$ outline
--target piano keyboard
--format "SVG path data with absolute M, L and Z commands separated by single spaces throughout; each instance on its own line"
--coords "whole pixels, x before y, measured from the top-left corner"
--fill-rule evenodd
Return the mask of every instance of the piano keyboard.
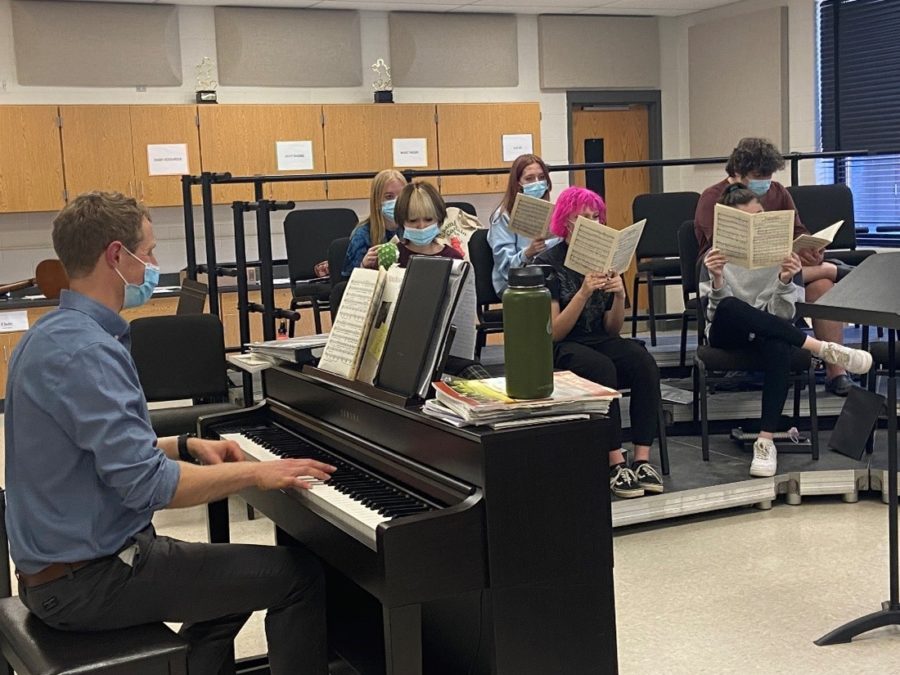
M 378 524 L 395 518 L 433 510 L 434 507 L 394 486 L 311 444 L 289 431 L 274 425 L 241 428 L 240 432 L 219 432 L 220 439 L 236 441 L 246 454 L 259 461 L 268 461 L 286 458 L 311 458 L 337 467 L 329 481 L 307 478 L 312 485 L 311 489 L 296 489 L 297 493 L 310 509 L 371 549 L 377 551 L 376 532 Z

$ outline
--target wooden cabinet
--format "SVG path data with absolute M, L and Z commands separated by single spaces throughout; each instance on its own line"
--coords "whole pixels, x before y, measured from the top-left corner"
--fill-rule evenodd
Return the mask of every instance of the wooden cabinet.
M 149 176 L 147 150 L 147 144 L 184 144 L 188 146 L 189 170 L 194 174 L 201 170 L 198 133 L 196 125 L 196 106 L 171 106 L 79 105 L 75 106 L 60 106 L 60 117 L 62 121 L 62 141 L 67 191 L 70 199 L 81 193 L 94 190 L 118 191 L 143 201 L 148 206 L 175 206 L 182 204 L 180 176 Z M 194 196 L 199 199 L 199 191 Z
M 101 105 L 60 106 L 60 115 L 62 122 L 62 142 L 66 179 L 66 188 L 70 199 L 82 193 L 95 190 L 114 191 L 137 197 L 134 181 L 133 156 L 129 106 Z
M 220 105 L 199 107 L 200 134 L 203 170 L 210 172 L 230 172 L 235 176 L 324 173 L 326 165 L 322 123 L 322 107 L 318 105 Z M 313 171 L 277 171 L 276 141 L 312 141 Z M 265 198 L 285 200 L 324 200 L 326 195 L 324 181 L 305 182 L 272 183 L 265 185 Z M 213 186 L 213 203 L 230 203 L 236 200 L 254 201 L 253 185 Z
M 397 138 L 426 138 L 428 166 L 419 168 L 437 168 L 439 154 L 434 104 L 350 104 L 323 106 L 325 125 L 326 166 L 329 173 L 374 172 L 393 167 L 393 140 Z M 328 199 L 352 199 L 369 197 L 372 180 L 329 180 Z
M 180 175 L 168 176 L 150 176 L 148 162 L 148 144 L 187 144 L 189 173 L 195 175 L 201 172 L 200 140 L 197 125 L 197 105 L 145 105 L 141 106 L 130 106 L 131 140 L 137 196 L 149 206 L 180 206 L 183 202 Z M 193 203 L 200 203 L 200 189 L 196 185 L 193 189 Z
M 467 168 L 491 168 L 511 165 L 512 161 L 503 161 L 502 142 L 503 135 L 532 134 L 533 153 L 540 155 L 540 107 L 538 103 L 491 103 L 487 104 L 437 104 L 440 163 L 441 169 Z M 502 193 L 506 187 L 509 175 L 476 176 L 442 176 L 441 189 L 443 195 L 489 193 Z
M 148 316 L 174 315 L 178 301 L 178 297 L 168 297 L 164 298 L 153 298 L 147 303 L 139 307 L 121 311 L 121 316 L 130 322 L 136 318 Z M 24 332 L 0 333 L 0 399 L 5 398 L 9 361 L 13 350 L 24 335 Z M 36 321 L 44 315 L 56 309 L 56 305 L 27 308 L 29 326 L 33 326 Z
M 64 206 L 64 190 L 61 149 L 57 106 L 17 106 L 0 106 L 0 212 L 54 211 Z

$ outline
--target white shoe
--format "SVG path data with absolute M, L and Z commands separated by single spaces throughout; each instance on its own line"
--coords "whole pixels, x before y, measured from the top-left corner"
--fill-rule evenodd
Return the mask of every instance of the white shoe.
M 840 366 L 844 368 L 849 372 L 859 374 L 868 372 L 871 368 L 873 360 L 870 353 L 863 350 L 850 348 L 846 346 L 830 342 L 825 342 L 820 353 L 821 358 L 827 363 Z
M 770 477 L 775 475 L 777 467 L 777 450 L 773 441 L 769 439 L 757 438 L 754 444 L 753 449 L 754 456 L 750 468 L 750 475 L 757 477 Z

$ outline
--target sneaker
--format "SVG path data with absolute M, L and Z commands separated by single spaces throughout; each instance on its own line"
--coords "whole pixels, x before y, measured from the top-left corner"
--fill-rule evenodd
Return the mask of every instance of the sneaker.
M 820 356 L 827 363 L 840 366 L 852 373 L 860 374 L 868 372 L 872 365 L 872 357 L 870 353 L 863 350 L 850 348 L 846 346 L 830 342 L 824 342 Z
M 640 484 L 634 472 L 623 463 L 610 468 L 610 489 L 613 494 L 621 498 L 631 498 L 643 496 L 646 492 Z
M 757 477 L 770 477 L 775 475 L 777 467 L 777 450 L 773 441 L 768 439 L 757 438 L 753 446 L 753 458 L 750 468 L 750 475 Z
M 852 389 L 854 385 L 850 377 L 845 374 L 841 374 L 825 382 L 825 391 L 834 395 L 842 397 L 846 397 Z
M 641 462 L 632 464 L 632 469 L 637 479 L 640 486 L 644 489 L 645 493 L 662 493 L 664 490 L 661 474 L 648 462 Z

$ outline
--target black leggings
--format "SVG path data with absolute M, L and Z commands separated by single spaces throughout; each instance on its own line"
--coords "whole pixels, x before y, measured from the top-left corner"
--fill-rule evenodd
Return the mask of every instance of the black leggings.
M 743 301 L 733 297 L 728 297 L 718 303 L 709 331 L 709 342 L 711 347 L 726 349 L 748 349 L 761 354 L 764 367 L 761 430 L 774 433 L 778 428 L 789 388 L 791 353 L 793 348 L 800 348 L 807 337 L 805 333 L 788 321 L 755 308 Z
M 651 446 L 657 431 L 658 410 L 660 405 L 659 371 L 655 360 L 639 342 L 615 336 L 610 336 L 599 343 L 588 345 L 575 342 L 561 342 L 556 344 L 554 350 L 554 367 L 563 370 L 569 370 L 582 377 L 611 388 L 631 388 L 630 408 L 632 440 L 635 445 Z M 613 401 L 609 414 L 613 421 L 614 433 L 612 448 L 618 449 L 622 447 L 621 417 L 618 401 Z

